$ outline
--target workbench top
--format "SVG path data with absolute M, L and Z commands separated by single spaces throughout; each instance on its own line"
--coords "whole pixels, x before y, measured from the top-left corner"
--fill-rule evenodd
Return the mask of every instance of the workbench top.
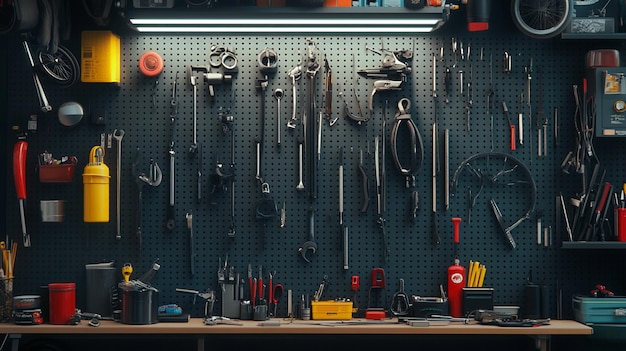
M 586 335 L 593 334 L 593 328 L 573 320 L 555 320 L 546 325 L 531 327 L 504 327 L 454 322 L 448 325 L 421 327 L 414 327 L 404 324 L 399 324 L 395 318 L 374 323 L 370 320 L 358 319 L 343 322 L 335 321 L 308 321 L 284 319 L 273 319 L 264 323 L 280 321 L 280 325 L 268 326 L 261 326 L 259 321 L 239 321 L 244 325 L 230 325 L 226 324 L 210 325 L 205 325 L 202 318 L 193 318 L 187 323 L 167 323 L 163 322 L 149 325 L 129 325 L 111 321 L 102 321 L 98 327 L 89 326 L 86 320 L 77 325 L 19 325 L 8 323 L 0 323 L 0 333 L 5 334 L 191 334 L 195 335 L 210 334 L 307 334 L 311 335 L 340 334 L 361 334 L 376 335 L 380 334 L 413 335 Z

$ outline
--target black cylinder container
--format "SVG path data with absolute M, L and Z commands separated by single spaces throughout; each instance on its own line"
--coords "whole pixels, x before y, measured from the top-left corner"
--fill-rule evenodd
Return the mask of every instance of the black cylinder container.
M 122 313 L 121 318 L 121 323 L 126 324 L 142 325 L 158 323 L 158 290 L 154 287 L 143 284 L 137 285 L 132 281 L 119 283 L 118 288 L 120 296 Z

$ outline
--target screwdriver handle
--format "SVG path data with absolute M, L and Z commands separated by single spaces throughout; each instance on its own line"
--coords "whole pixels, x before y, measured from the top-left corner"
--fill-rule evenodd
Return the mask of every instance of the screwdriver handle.
M 515 149 L 516 151 L 516 138 L 515 125 L 511 124 L 510 127 L 510 150 L 514 151 Z
M 28 143 L 24 140 L 20 140 L 14 145 L 13 156 L 13 172 L 16 192 L 18 200 L 22 200 L 26 199 L 26 156 L 28 147 Z
M 454 243 L 457 244 L 459 243 L 460 239 L 459 230 L 460 226 L 461 218 L 457 217 L 453 217 L 451 220 L 453 224 L 454 232 Z

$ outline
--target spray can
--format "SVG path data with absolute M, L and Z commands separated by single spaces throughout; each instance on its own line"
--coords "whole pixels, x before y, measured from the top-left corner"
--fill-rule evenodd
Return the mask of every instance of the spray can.
M 93 146 L 90 152 L 88 164 L 85 166 L 83 174 L 84 196 L 84 222 L 109 222 L 109 186 L 110 180 L 109 169 L 103 161 L 104 155 L 104 149 L 100 146 Z
M 459 229 L 461 218 L 455 217 L 451 219 L 454 227 L 454 252 L 455 256 L 454 260 L 454 264 L 448 267 L 447 276 L 449 308 L 450 315 L 453 317 L 462 317 L 462 290 L 465 286 L 466 278 L 466 271 L 464 266 L 460 265 L 460 261 L 457 252 L 457 248 L 459 241 Z

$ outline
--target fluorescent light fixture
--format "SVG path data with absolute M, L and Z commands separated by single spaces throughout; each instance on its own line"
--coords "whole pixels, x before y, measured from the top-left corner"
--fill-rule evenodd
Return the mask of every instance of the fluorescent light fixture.
M 140 32 L 159 33 L 280 33 L 286 34 L 317 33 L 327 34 L 334 33 L 349 34 L 369 33 L 382 34 L 398 34 L 425 33 L 433 31 L 443 25 L 449 16 L 449 9 L 445 4 L 440 7 L 428 7 L 414 11 L 403 8 L 312 8 L 261 8 L 246 6 L 240 8 L 188 9 L 172 9 L 128 10 L 123 13 L 132 28 Z

